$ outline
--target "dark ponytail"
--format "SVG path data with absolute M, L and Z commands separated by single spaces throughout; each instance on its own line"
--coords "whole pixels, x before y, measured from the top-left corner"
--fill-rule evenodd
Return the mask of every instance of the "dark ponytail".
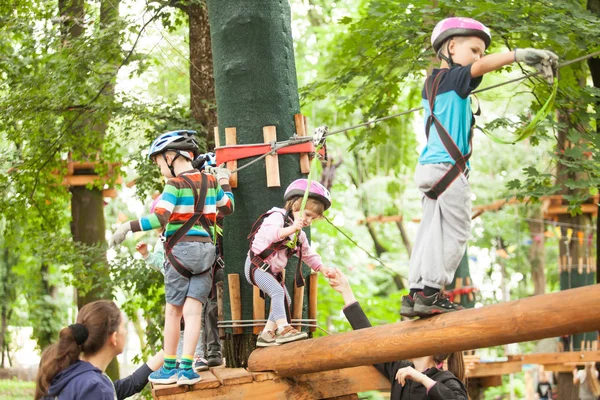
M 77 323 L 64 328 L 60 331 L 58 342 L 47 347 L 42 354 L 36 379 L 35 400 L 39 399 L 48 394 L 48 390 L 55 376 L 62 371 L 79 360 L 80 353 L 84 353 L 89 355 L 97 353 L 104 345 L 109 336 L 117 330 L 121 321 L 121 312 L 113 301 L 100 300 L 88 304 L 80 309 L 77 319 Z
M 465 368 L 463 354 L 462 352 L 457 352 L 453 353 L 439 354 L 433 357 L 436 364 L 443 363 L 447 358 L 448 371 L 452 373 L 455 377 L 464 383 L 465 381 Z

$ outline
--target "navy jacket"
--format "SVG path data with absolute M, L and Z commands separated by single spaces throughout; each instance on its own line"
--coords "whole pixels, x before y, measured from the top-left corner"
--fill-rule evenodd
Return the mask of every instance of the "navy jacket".
M 79 360 L 61 372 L 53 379 L 47 395 L 44 399 L 73 400 L 82 400 L 86 399 L 103 400 L 121 400 L 140 392 L 144 388 L 148 381 L 148 377 L 152 371 L 146 363 L 139 368 L 131 375 L 123 379 L 112 382 L 102 371 L 88 362 Z
M 409 366 L 415 368 L 411 362 L 404 360 L 392 362 L 377 364 L 373 366 L 391 381 L 391 400 L 468 400 L 466 389 L 462 382 L 458 379 L 450 372 L 433 368 L 429 368 L 423 373 L 436 382 L 427 394 L 427 388 L 420 383 L 407 379 L 404 386 L 401 386 L 395 378 L 399 369 Z M 367 328 L 372 326 L 358 302 L 356 302 L 344 308 L 344 313 L 354 330 L 359 329 Z

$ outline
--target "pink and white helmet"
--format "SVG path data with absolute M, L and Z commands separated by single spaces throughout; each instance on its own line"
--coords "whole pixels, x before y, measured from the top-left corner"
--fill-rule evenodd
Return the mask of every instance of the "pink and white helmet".
M 323 203 L 325 207 L 324 208 L 326 211 L 331 205 L 331 196 L 329 191 L 321 184 L 319 182 L 311 181 L 311 183 L 308 196 L 317 200 Z M 290 184 L 287 188 L 284 195 L 284 200 L 287 201 L 294 197 L 300 197 L 304 196 L 308 183 L 308 179 L 297 179 Z
M 460 17 L 454 17 L 450 18 L 447 18 L 439 22 L 434 29 L 431 38 L 432 46 L 437 54 L 445 41 L 455 36 L 475 36 L 480 38 L 484 41 L 486 49 L 488 48 L 491 42 L 491 32 L 485 25 L 473 19 Z

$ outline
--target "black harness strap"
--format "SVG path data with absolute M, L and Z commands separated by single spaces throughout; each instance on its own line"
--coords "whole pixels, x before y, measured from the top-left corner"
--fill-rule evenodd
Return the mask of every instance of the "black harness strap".
M 183 276 L 189 279 L 195 275 L 201 275 L 211 270 L 210 268 L 199 274 L 194 274 L 182 265 L 176 257 L 171 253 L 174 247 L 189 231 L 198 221 L 207 232 L 212 239 L 211 231 L 207 221 L 203 214 L 204 203 L 205 203 L 208 187 L 207 177 L 202 175 L 201 182 L 201 188 L 198 190 L 195 186 L 193 181 L 183 174 L 179 176 L 191 187 L 194 197 L 194 213 L 191 218 L 186 221 L 177 231 L 166 240 L 165 247 L 165 252 L 168 259 L 172 266 Z
M 429 191 L 425 192 L 426 196 L 435 200 L 444 192 L 461 173 L 468 177 L 467 161 L 469 160 L 472 151 L 470 149 L 469 154 L 463 155 L 450 135 L 435 115 L 434 112 L 435 101 L 440 84 L 441 79 L 447 72 L 447 70 L 442 70 L 432 79 L 431 77 L 427 79 L 425 89 L 430 109 L 430 114 L 426 123 L 426 136 L 428 141 L 431 124 L 435 125 L 439 137 L 446 150 L 455 162 L 455 163 L 447 172 Z M 472 149 L 472 129 L 469 138 L 469 145 Z

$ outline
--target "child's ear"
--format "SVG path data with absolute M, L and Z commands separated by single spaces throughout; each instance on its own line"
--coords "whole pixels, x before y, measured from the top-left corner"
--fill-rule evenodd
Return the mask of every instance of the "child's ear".
M 109 336 L 108 340 L 111 345 L 116 347 L 117 345 L 117 332 L 115 331 Z

